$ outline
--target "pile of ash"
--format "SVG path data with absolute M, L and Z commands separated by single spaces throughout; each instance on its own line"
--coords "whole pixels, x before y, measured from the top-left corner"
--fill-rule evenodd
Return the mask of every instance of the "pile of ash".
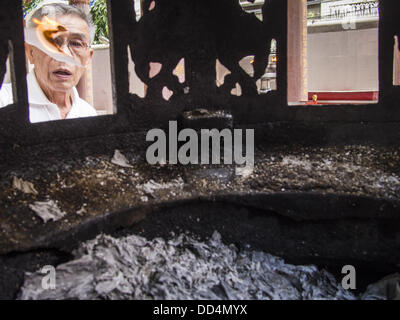
M 179 299 L 233 299 L 237 300 L 260 299 L 336 299 L 351 300 L 358 299 L 351 292 L 344 290 L 331 274 L 314 266 L 296 266 L 285 263 L 283 259 L 268 254 L 247 249 L 239 250 L 233 245 L 224 245 L 218 232 L 214 232 L 213 236 L 205 242 L 200 242 L 193 237 L 183 234 L 167 241 L 159 238 L 150 241 L 135 235 L 117 239 L 107 235 L 100 235 L 95 239 L 82 244 L 80 248 L 74 252 L 74 260 L 56 267 L 56 288 L 52 290 L 42 288 L 43 275 L 40 270 L 34 273 L 27 273 L 18 299 Z

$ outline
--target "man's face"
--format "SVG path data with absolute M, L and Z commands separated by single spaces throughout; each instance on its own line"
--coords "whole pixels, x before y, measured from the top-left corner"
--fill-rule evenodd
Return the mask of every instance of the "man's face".
M 85 70 L 86 69 L 78 66 L 57 61 L 42 51 L 31 45 L 26 45 L 27 55 L 31 64 L 34 64 L 35 68 L 35 73 L 39 83 L 45 93 L 50 95 L 57 92 L 67 92 L 77 85 Z M 90 32 L 87 23 L 81 18 L 71 15 L 66 15 L 56 17 L 57 22 L 64 26 L 69 31 L 61 33 L 61 37 L 65 40 L 82 40 L 89 45 L 90 41 Z M 62 49 L 68 54 L 74 57 L 84 67 L 88 66 L 93 56 L 93 50 L 89 48 L 78 54 L 71 52 L 66 43 Z

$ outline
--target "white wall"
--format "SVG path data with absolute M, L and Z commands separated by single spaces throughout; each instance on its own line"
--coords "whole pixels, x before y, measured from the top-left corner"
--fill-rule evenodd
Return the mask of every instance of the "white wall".
M 110 51 L 108 46 L 94 46 L 94 52 L 92 66 L 93 95 L 93 102 L 95 108 L 99 114 L 113 114 L 113 108 L 112 85 L 111 69 L 110 56 Z
M 378 28 L 371 29 L 355 30 L 335 32 L 315 33 L 308 34 L 308 81 L 309 91 L 378 91 L 379 87 L 378 72 Z
M 3 83 L 11 83 L 11 79 L 10 66 L 10 60 L 8 57 L 6 64 L 6 72 L 4 76 Z

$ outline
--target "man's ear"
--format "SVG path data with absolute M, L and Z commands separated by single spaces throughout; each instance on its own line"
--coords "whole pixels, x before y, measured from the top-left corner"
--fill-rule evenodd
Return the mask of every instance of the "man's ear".
M 90 53 L 89 58 L 87 62 L 85 67 L 88 67 L 89 66 L 91 62 L 93 57 L 94 51 L 93 49 L 90 49 Z
M 25 53 L 28 59 L 30 64 L 34 64 L 33 54 L 33 50 L 32 46 L 28 45 L 30 44 L 25 43 Z

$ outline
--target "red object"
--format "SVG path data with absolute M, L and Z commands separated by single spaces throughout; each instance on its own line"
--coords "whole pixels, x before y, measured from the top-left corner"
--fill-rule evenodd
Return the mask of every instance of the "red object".
M 349 92 L 309 92 L 308 95 L 308 99 L 312 101 L 312 97 L 313 95 L 317 95 L 318 97 L 318 101 L 333 101 L 337 100 L 352 101 L 373 101 L 378 100 L 379 94 L 380 93 L 376 91 L 360 92 L 347 91 Z

